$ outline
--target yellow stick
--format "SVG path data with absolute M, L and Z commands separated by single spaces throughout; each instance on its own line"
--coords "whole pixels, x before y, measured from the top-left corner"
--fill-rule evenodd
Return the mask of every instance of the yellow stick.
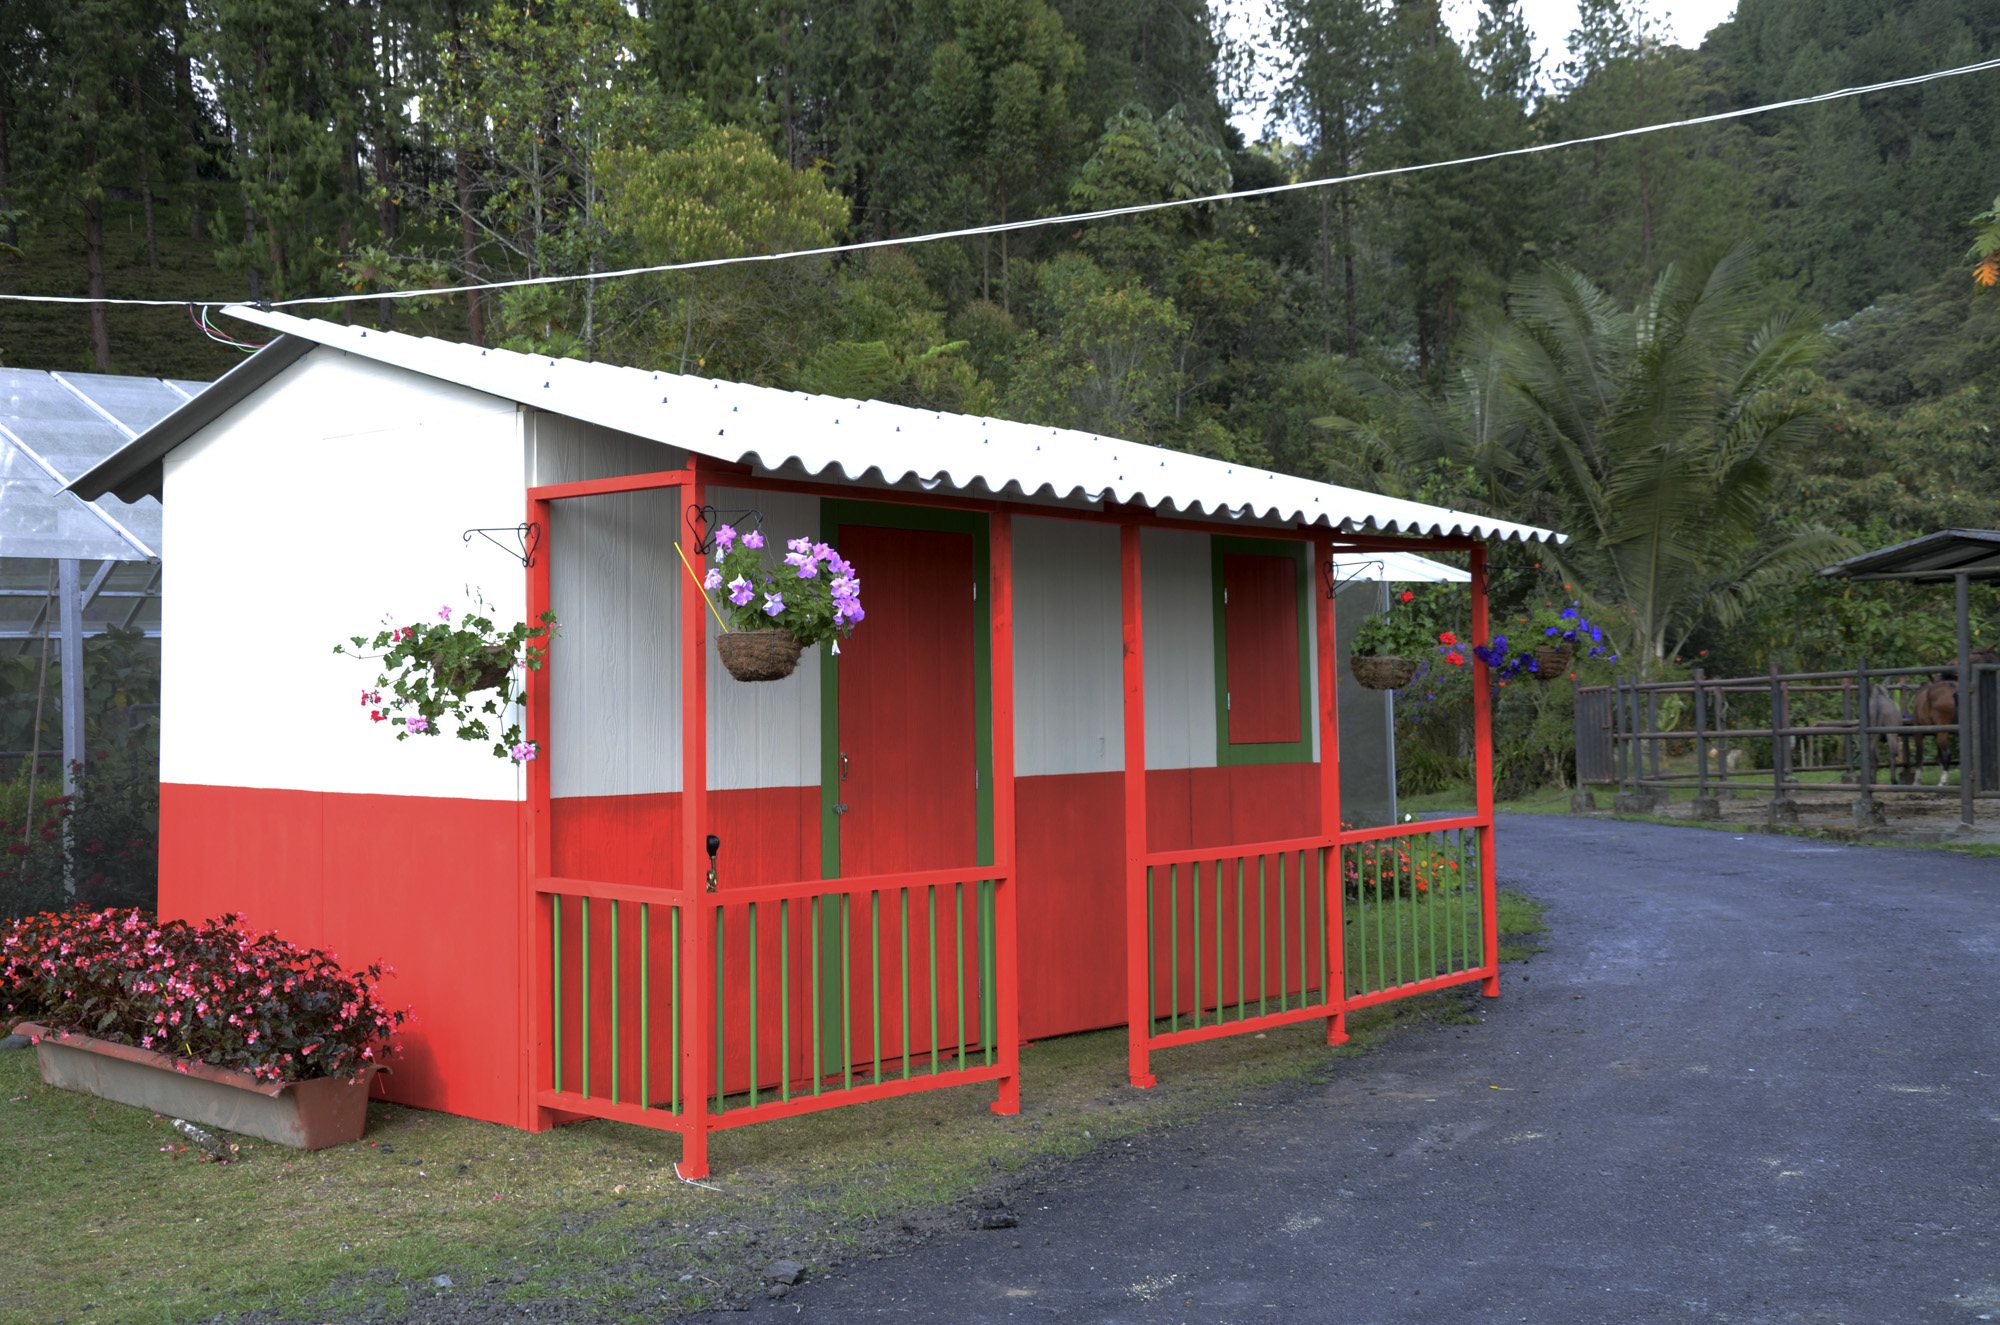
M 696 575 L 678 541 L 674 545 L 676 551 L 695 586 L 724 632 L 729 634 L 729 628 L 712 601 L 702 583 L 700 577 Z

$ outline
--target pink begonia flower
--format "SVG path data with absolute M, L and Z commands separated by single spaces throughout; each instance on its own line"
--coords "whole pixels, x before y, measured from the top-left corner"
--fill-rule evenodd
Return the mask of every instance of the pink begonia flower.
M 709 568 L 703 581 L 703 586 L 705 590 L 712 593 L 718 591 L 721 587 L 723 582 L 719 568 Z
M 782 594 L 765 594 L 764 613 L 776 619 L 783 611 L 785 607 Z
M 743 543 L 745 547 L 754 550 L 758 550 L 764 548 L 764 538 L 759 531 L 753 530 L 743 535 Z
M 718 527 L 715 533 L 715 539 L 718 546 L 725 552 L 729 550 L 737 538 L 737 532 L 732 526 L 725 524 Z M 749 544 L 746 538 L 746 545 L 757 546 L 756 544 Z

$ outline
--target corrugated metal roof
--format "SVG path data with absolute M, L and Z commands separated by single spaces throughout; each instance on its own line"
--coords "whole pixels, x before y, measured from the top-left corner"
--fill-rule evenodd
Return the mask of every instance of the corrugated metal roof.
M 2000 531 L 1952 529 L 1938 532 L 1845 560 L 1819 570 L 1821 576 L 1861 580 L 1949 581 L 1961 573 L 1976 581 L 2000 580 Z
M 224 311 L 259 326 L 547 410 L 778 475 L 1091 506 L 1135 504 L 1182 517 L 1330 527 L 1354 532 L 1515 539 L 1559 539 L 1551 531 L 1264 471 L 1260 469 L 1082 432 L 563 359 L 554 359 L 308 319 L 246 306 Z M 77 482 L 78 491 L 104 490 L 126 481 L 192 432 L 170 418 L 126 457 Z
M 202 392 L 208 384 L 138 377 L 0 369 L 0 557 L 99 560 L 151 560 L 160 554 L 162 514 L 158 501 L 148 496 L 130 504 L 108 495 L 92 503 L 62 489 L 74 478 L 94 468 Z

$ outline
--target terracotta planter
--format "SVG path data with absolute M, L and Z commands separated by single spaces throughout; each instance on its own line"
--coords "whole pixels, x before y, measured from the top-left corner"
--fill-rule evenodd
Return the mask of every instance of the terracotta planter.
M 1573 646 L 1565 644 L 1556 646 L 1546 646 L 1535 649 L 1533 654 L 1536 664 L 1535 679 L 1545 684 L 1561 677 L 1566 674 L 1574 655 Z
M 249 1074 L 200 1063 L 189 1063 L 147 1050 L 22 1023 L 17 1032 L 35 1038 L 41 1076 L 46 1083 L 215 1128 L 312 1151 L 359 1140 L 365 1128 L 367 1103 L 376 1068 L 354 1082 L 323 1078 L 291 1083 L 264 1081 Z
M 1357 655 L 1350 658 L 1349 669 L 1356 681 L 1367 688 L 1377 690 L 1399 690 L 1410 683 L 1418 669 L 1418 663 L 1395 655 Z
M 745 682 L 773 681 L 785 678 L 794 671 L 803 648 L 788 630 L 763 630 L 758 631 L 735 631 L 715 637 L 718 655 L 733 678 Z

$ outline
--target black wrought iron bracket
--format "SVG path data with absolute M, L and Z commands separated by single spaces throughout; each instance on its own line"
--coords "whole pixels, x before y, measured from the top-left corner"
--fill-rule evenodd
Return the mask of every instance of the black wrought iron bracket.
M 1363 571 L 1370 566 L 1378 567 L 1386 577 L 1386 562 L 1380 558 L 1368 558 L 1360 561 L 1352 571 L 1345 574 L 1340 573 L 1335 560 L 1330 558 L 1321 565 L 1322 576 L 1327 586 L 1327 598 L 1334 599 L 1345 589 L 1363 578 Z
M 504 551 L 519 558 L 524 569 L 533 567 L 541 538 L 541 529 L 538 522 L 528 522 L 512 527 L 475 528 L 465 531 L 461 537 L 468 546 L 475 534 L 480 535 Z M 518 551 L 495 537 L 497 533 L 512 533 L 518 544 Z
M 715 544 L 714 529 L 725 523 L 741 531 L 746 524 L 749 528 L 760 529 L 763 517 L 761 511 L 754 509 L 720 510 L 710 505 L 690 505 L 687 510 L 686 521 L 699 554 L 706 555 L 714 550 Z

